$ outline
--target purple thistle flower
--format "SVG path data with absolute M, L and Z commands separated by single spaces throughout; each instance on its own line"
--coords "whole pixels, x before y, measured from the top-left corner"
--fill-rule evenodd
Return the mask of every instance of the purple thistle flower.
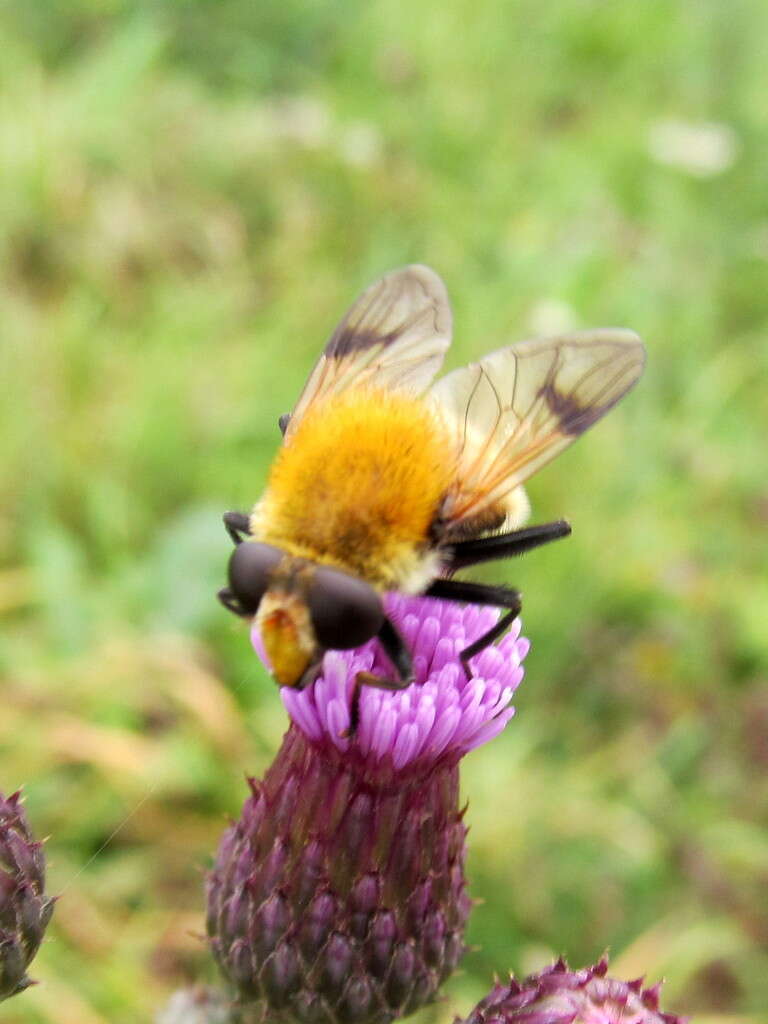
M 359 726 L 353 738 L 344 738 L 356 672 L 367 671 L 385 675 L 391 670 L 375 641 L 356 651 L 326 653 L 321 676 L 303 692 L 281 691 L 293 723 L 263 781 L 250 780 L 251 792 L 240 817 L 225 833 L 208 884 L 208 931 L 214 956 L 242 1006 L 258 1006 L 261 1016 L 310 1023 L 344 1020 L 348 1024 L 385 1024 L 430 1002 L 464 953 L 463 933 L 471 905 L 464 874 L 466 829 L 459 803 L 458 765 L 462 755 L 499 733 L 514 712 L 509 703 L 520 680 L 528 642 L 519 637 L 519 623 L 498 645 L 473 658 L 474 677 L 468 681 L 457 654 L 496 622 L 496 611 L 390 594 L 386 599 L 387 612 L 405 636 L 414 658 L 417 683 L 398 693 L 362 687 Z
M 364 685 L 360 698 L 360 722 L 353 741 L 343 737 L 350 723 L 350 703 L 356 674 L 364 670 L 386 677 L 392 670 L 376 639 L 353 651 L 330 651 L 324 657 L 322 675 L 303 691 L 283 687 L 280 694 L 290 717 L 310 741 L 332 743 L 340 751 L 360 755 L 370 765 L 389 762 L 396 771 L 418 764 L 433 764 L 439 757 L 460 757 L 500 733 L 514 714 L 510 701 L 523 676 L 522 662 L 531 646 L 520 634 L 519 619 L 498 645 L 488 647 L 472 660 L 473 678 L 468 680 L 457 655 L 496 623 L 500 613 L 494 609 L 389 593 L 385 598 L 385 609 L 404 637 L 412 654 L 416 681 L 409 689 L 393 692 Z M 258 654 L 264 656 L 256 629 L 251 637 Z
M 608 961 L 603 957 L 595 966 L 572 972 L 563 959 L 520 982 L 512 976 L 508 984 L 496 984 L 488 996 L 481 1001 L 464 1021 L 457 1020 L 454 1024 L 685 1024 L 685 1018 L 661 1012 L 659 1005 L 660 984 L 643 989 L 643 978 L 625 982 L 607 976 Z
M 53 910 L 54 901 L 44 896 L 45 866 L 41 843 L 34 841 L 20 802 L 20 793 L 16 792 L 6 799 L 0 793 L 0 1001 L 21 991 L 32 984 L 25 971 L 37 952 Z

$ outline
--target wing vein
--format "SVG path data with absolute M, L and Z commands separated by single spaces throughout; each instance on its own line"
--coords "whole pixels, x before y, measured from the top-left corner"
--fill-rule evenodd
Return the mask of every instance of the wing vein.
M 611 409 L 639 378 L 644 362 L 644 348 L 633 332 L 608 329 L 524 343 L 494 352 L 476 364 L 451 373 L 434 387 L 433 393 L 446 411 L 448 422 L 455 423 L 459 459 L 451 506 L 456 522 L 492 510 L 496 516 L 500 506 L 533 473 L 570 444 Z

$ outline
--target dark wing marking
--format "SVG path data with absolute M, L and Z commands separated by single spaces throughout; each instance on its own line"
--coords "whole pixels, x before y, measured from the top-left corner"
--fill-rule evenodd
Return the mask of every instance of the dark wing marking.
M 411 265 L 389 273 L 373 284 L 359 297 L 336 328 L 305 386 L 287 425 L 286 439 L 290 437 L 301 418 L 312 405 L 348 388 L 372 386 L 383 389 L 402 389 L 418 394 L 429 386 L 440 366 L 451 339 L 452 319 L 446 291 L 441 279 L 430 268 L 420 265 Z
M 619 329 L 601 329 L 524 342 L 493 352 L 479 362 L 449 374 L 430 389 L 455 440 L 458 460 L 455 483 L 444 514 L 449 521 L 457 522 L 504 503 L 515 489 L 607 413 L 639 379 L 645 362 L 645 349 L 635 332 Z

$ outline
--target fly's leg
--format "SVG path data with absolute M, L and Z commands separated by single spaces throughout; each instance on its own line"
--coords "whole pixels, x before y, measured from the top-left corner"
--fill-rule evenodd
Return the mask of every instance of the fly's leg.
M 322 670 L 322 654 L 318 660 L 312 663 L 304 672 L 299 680 L 295 685 L 295 689 L 302 691 L 315 682 Z
M 233 593 L 229 587 L 225 587 L 218 591 L 218 598 L 224 607 L 240 617 L 248 617 L 249 613 L 245 610 L 237 597 Z
M 233 542 L 237 546 L 250 534 L 249 522 L 249 518 L 247 514 L 236 512 L 226 512 L 223 516 L 223 522 L 228 533 Z
M 354 681 L 350 705 L 350 724 L 344 735 L 353 737 L 359 724 L 360 711 L 359 704 L 362 686 L 366 685 L 390 691 L 399 691 L 413 684 L 414 678 L 411 654 L 404 640 L 392 622 L 386 617 L 377 635 L 384 650 L 396 671 L 398 678 L 394 679 L 381 677 L 369 672 L 358 672 Z
M 469 663 L 470 659 L 492 644 L 508 627 L 520 613 L 522 604 L 520 592 L 513 588 L 501 585 L 492 585 L 460 580 L 435 579 L 424 595 L 444 600 L 450 600 L 507 609 L 492 628 L 459 653 L 467 679 L 473 678 Z
M 570 524 L 563 520 L 525 528 L 516 531 L 460 541 L 447 544 L 444 550 L 445 568 L 449 572 L 484 562 L 521 555 L 539 546 L 567 536 L 571 533 Z

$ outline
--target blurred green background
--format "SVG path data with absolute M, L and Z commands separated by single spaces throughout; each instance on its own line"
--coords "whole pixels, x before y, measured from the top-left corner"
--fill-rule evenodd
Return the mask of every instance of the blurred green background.
M 534 643 L 515 718 L 505 735 L 464 762 L 475 908 L 465 969 L 421 1022 L 447 1022 L 482 995 L 494 971 L 535 969 L 560 952 L 580 966 L 611 949 L 615 974 L 666 976 L 665 1005 L 712 1024 L 768 1021 L 768 482 L 768 167 L 765 48 L 768 12 L 762 0 L 722 4 L 657 0 L 375 2 L 205 0 L 34 0 L 0 7 L 0 281 L 2 361 L 0 415 L 1 789 L 24 785 L 36 833 L 49 836 L 50 889 L 62 898 L 32 974 L 43 983 L 3 1007 L 5 1021 L 65 1024 L 148 1021 L 176 986 L 213 975 L 202 941 L 202 868 L 245 794 L 243 774 L 267 767 L 286 717 L 241 628 L 215 602 L 229 548 L 219 514 L 254 502 L 278 441 L 277 416 L 290 408 L 328 333 L 359 290 L 381 272 L 414 259 L 434 266 L 446 280 L 456 313 L 451 367 L 516 338 L 566 327 L 626 324 L 646 337 L 650 363 L 641 385 L 615 413 L 530 485 L 535 519 L 571 518 L 573 538 L 494 572 L 525 590 L 525 631 Z

